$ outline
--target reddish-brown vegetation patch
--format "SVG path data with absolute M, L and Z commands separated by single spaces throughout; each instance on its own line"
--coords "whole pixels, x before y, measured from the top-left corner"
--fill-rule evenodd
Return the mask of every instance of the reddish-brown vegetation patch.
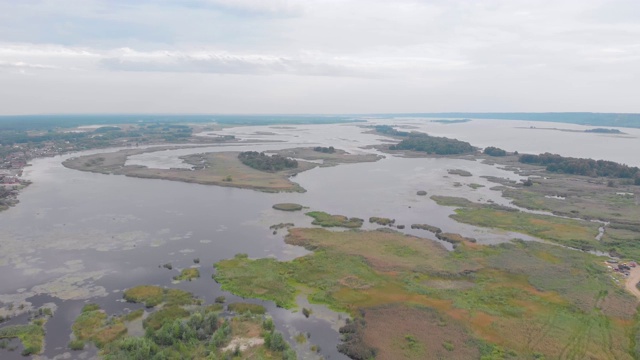
M 456 321 L 451 318 L 438 314 L 434 309 L 395 304 L 381 307 L 367 309 L 365 317 L 364 342 L 378 350 L 376 359 L 380 360 L 391 359 L 470 359 L 479 358 L 480 354 L 472 339 L 462 326 Z

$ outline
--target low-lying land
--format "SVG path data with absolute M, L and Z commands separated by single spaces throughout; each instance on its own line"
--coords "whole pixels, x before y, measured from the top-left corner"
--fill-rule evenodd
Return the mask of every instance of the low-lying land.
M 21 325 L 11 325 L 0 328 L 0 339 L 3 343 L 3 348 L 7 347 L 6 340 L 4 339 L 18 339 L 22 345 L 23 349 L 21 353 L 24 356 L 34 355 L 39 354 L 43 350 L 45 333 L 44 326 L 52 313 L 50 309 L 46 309 L 41 308 L 35 314 L 29 324 Z
M 312 224 L 321 226 L 326 227 L 335 227 L 356 228 L 360 228 L 363 224 L 364 220 L 362 219 L 353 217 L 351 218 L 341 215 L 332 215 L 325 212 L 317 211 L 307 212 L 306 214 L 314 219 Z
M 279 203 L 273 205 L 272 208 L 277 210 L 286 211 L 298 211 L 303 209 L 303 206 L 298 204 L 292 203 Z
M 319 165 L 322 167 L 335 166 L 341 164 L 368 162 L 374 162 L 383 158 L 382 156 L 374 154 L 351 154 L 339 149 L 335 149 L 332 151 L 319 151 L 314 148 L 294 148 L 277 151 L 276 153 L 281 156 L 311 161 L 323 161 Z M 320 148 L 324 150 L 328 148 Z
M 311 160 L 321 158 L 327 160 L 322 165 L 307 161 L 295 161 L 296 167 L 286 167 L 269 166 L 265 171 L 246 165 L 239 158 L 240 152 L 219 152 L 196 154 L 181 157 L 186 162 L 194 167 L 190 169 L 158 169 L 135 165 L 125 165 L 128 157 L 134 155 L 171 149 L 169 146 L 149 149 L 128 149 L 110 153 L 104 153 L 82 156 L 64 161 L 63 165 L 72 169 L 107 174 L 115 174 L 143 178 L 160 179 L 229 187 L 248 188 L 268 192 L 305 192 L 297 183 L 291 181 L 289 177 L 318 166 L 327 166 L 342 163 L 352 163 L 366 161 L 376 161 L 382 158 L 376 155 L 351 155 L 340 151 L 330 154 L 316 152 L 311 149 L 290 149 L 279 152 L 277 156 L 282 158 L 289 157 L 288 152 L 302 152 L 296 156 Z
M 323 303 L 334 309 L 351 313 L 356 324 L 344 330 L 345 341 L 339 350 L 358 360 L 360 354 L 377 354 L 379 358 L 436 358 L 436 352 L 445 358 L 474 358 L 479 354 L 487 359 L 592 358 L 633 359 L 636 330 L 634 326 L 636 299 L 616 285 L 598 257 L 558 246 L 532 242 L 517 242 L 495 246 L 485 246 L 463 242 L 451 253 L 432 241 L 388 231 L 356 231 L 334 232 L 321 229 L 297 229 L 292 229 L 284 241 L 315 251 L 308 255 L 286 262 L 269 259 L 252 260 L 243 255 L 217 263 L 215 279 L 227 290 L 241 296 L 271 300 L 283 307 L 295 307 L 296 294 L 304 289 L 311 289 L 309 300 L 314 303 Z M 359 329 L 360 320 L 367 324 Z

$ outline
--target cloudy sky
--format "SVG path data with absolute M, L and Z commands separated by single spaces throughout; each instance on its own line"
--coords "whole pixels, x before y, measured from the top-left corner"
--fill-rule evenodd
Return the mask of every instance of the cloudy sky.
M 344 113 L 482 111 L 565 111 L 640 112 L 640 0 L 189 0 L 0 0 L 0 114 L 75 113 Z

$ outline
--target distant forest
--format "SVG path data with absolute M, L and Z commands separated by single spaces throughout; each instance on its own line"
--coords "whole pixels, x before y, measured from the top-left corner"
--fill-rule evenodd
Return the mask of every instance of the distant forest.
M 37 130 L 53 130 L 59 128 L 71 128 L 79 126 L 96 125 L 141 124 L 157 123 L 162 124 L 191 123 L 212 123 L 236 125 L 261 125 L 284 124 L 327 124 L 364 121 L 353 116 L 339 115 L 209 115 L 173 115 L 151 114 L 90 114 L 86 115 L 0 115 L 0 131 L 10 130 L 19 132 Z
M 546 171 L 554 172 L 596 177 L 606 177 L 628 179 L 634 179 L 635 185 L 640 185 L 640 169 L 637 167 L 632 167 L 610 161 L 565 157 L 556 154 L 544 153 L 545 154 L 535 155 L 525 154 L 520 156 L 519 160 L 521 163 L 541 165 L 546 166 Z
M 640 114 L 626 113 L 601 113 L 579 112 L 571 112 L 525 113 L 477 113 L 452 112 L 448 113 L 423 113 L 401 114 L 385 114 L 384 117 L 417 117 L 479 119 L 515 120 L 538 121 L 561 123 L 567 123 L 583 125 L 623 127 L 636 128 L 640 128 Z
M 248 151 L 246 152 L 241 152 L 238 156 L 239 160 L 244 164 L 255 169 L 268 172 L 274 172 L 298 167 L 298 163 L 296 160 L 287 158 L 279 155 L 275 155 L 271 156 L 267 155 L 264 152 Z
M 381 125 L 376 127 L 376 131 L 389 135 L 396 136 L 405 138 L 399 143 L 388 148 L 391 150 L 410 150 L 440 155 L 452 155 L 469 153 L 473 152 L 477 149 L 467 142 L 443 137 L 435 137 L 424 133 L 399 131 L 394 129 L 391 126 Z

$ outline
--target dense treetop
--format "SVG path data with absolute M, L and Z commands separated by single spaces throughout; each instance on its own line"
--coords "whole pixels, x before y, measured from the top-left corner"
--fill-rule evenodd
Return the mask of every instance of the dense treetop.
M 298 167 L 298 161 L 278 155 L 269 156 L 263 152 L 247 151 L 248 152 L 243 152 L 238 155 L 239 160 L 244 164 L 258 170 L 270 172 L 274 172 Z
M 403 137 L 404 139 L 399 143 L 388 148 L 391 150 L 410 150 L 440 155 L 452 155 L 470 153 L 476 150 L 472 145 L 467 142 L 443 137 L 435 137 L 424 133 L 414 132 L 405 132 L 396 130 L 389 126 L 383 125 L 376 127 L 376 131 L 389 135 Z
M 565 157 L 555 154 L 545 153 L 538 155 L 525 154 L 520 156 L 519 160 L 521 163 L 541 165 L 546 166 L 547 171 L 588 176 L 596 177 L 600 176 L 605 177 L 635 179 L 636 184 L 640 184 L 640 169 L 637 167 L 632 167 L 610 161 Z

